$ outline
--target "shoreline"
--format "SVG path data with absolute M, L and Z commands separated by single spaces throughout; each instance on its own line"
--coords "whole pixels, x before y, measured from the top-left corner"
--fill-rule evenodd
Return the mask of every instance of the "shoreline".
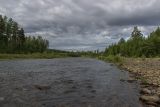
M 3 60 L 10 60 L 25 59 L 46 59 L 61 58 L 74 57 L 78 57 L 68 53 L 30 53 L 28 54 L 0 54 L 0 61 Z
M 127 81 L 131 83 L 135 81 L 138 81 L 140 85 L 140 95 L 139 100 L 143 102 L 148 107 L 160 107 L 160 58 L 129 58 L 117 56 L 109 56 L 107 57 L 101 56 L 97 58 L 100 60 L 101 60 L 115 64 L 118 68 L 126 71 L 129 72 L 129 77 L 131 77 L 127 80 L 119 80 L 122 81 Z
M 122 64 L 115 64 L 117 65 L 122 69 L 126 70 L 127 71 L 132 75 L 131 80 L 141 81 L 140 82 L 140 86 L 141 90 L 140 91 L 140 95 L 141 95 L 139 99 L 150 107 L 160 107 L 160 59 L 158 58 L 144 58 L 146 59 L 140 58 L 125 58 L 123 62 L 120 63 Z

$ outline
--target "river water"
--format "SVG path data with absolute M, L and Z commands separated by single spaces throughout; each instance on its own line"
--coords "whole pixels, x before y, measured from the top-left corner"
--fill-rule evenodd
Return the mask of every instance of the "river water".
M 62 58 L 60 59 L 47 59 L 25 60 L 18 60 L 0 61 L 0 107 L 142 107 L 141 101 L 140 103 L 139 98 L 139 87 L 138 83 L 134 82 L 133 83 L 129 83 L 125 81 L 119 81 L 122 79 L 127 80 L 129 77 L 127 72 L 120 70 L 112 64 L 101 61 L 95 59 L 83 58 Z

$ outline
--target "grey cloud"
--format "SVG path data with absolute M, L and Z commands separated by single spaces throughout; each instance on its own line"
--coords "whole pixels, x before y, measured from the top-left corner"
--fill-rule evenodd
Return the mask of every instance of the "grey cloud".
M 15 20 L 24 28 L 27 35 L 40 35 L 49 40 L 50 42 L 50 48 L 69 49 L 97 49 L 101 49 L 110 44 L 118 41 L 121 37 L 128 38 L 132 30 L 132 26 L 139 25 L 142 30 L 142 32 L 146 35 L 151 31 L 160 24 L 160 6 L 159 8 L 160 1 L 158 0 L 98 0 L 15 0 L 0 0 L 0 14 L 3 14 L 13 18 Z

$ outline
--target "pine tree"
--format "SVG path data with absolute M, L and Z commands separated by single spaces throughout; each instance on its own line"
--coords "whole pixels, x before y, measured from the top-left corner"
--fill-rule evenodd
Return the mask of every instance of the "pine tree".
M 9 19 L 5 16 L 0 15 L 0 53 L 22 53 L 27 52 L 25 53 L 36 52 L 43 52 L 48 48 L 49 44 L 49 42 L 41 37 L 26 37 L 24 33 L 24 29 L 19 27 L 18 23 L 12 20 L 14 19 L 11 18 Z
M 150 57 L 160 56 L 160 29 L 159 27 L 146 38 L 144 38 L 142 33 L 138 29 L 138 27 L 134 27 L 134 29 L 131 35 L 131 38 L 129 40 L 125 41 L 123 40 L 125 39 L 120 39 L 120 40 L 117 44 L 113 44 L 107 48 L 106 49 L 105 54 L 108 55 L 120 55 L 130 57 L 139 57 L 143 56 Z
M 131 35 L 132 38 L 139 38 L 143 36 L 143 35 L 140 30 L 139 30 L 137 26 L 135 26 L 133 31 Z

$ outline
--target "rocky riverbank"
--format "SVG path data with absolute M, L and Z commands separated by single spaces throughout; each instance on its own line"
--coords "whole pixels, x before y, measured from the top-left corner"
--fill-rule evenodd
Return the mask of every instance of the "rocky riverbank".
M 141 95 L 140 99 L 148 105 L 152 107 L 160 107 L 160 60 L 159 58 L 149 59 L 151 58 L 136 59 L 132 58 L 128 58 L 124 60 L 122 66 L 124 68 L 133 74 L 134 74 L 134 78 L 140 81 L 141 85 Z

